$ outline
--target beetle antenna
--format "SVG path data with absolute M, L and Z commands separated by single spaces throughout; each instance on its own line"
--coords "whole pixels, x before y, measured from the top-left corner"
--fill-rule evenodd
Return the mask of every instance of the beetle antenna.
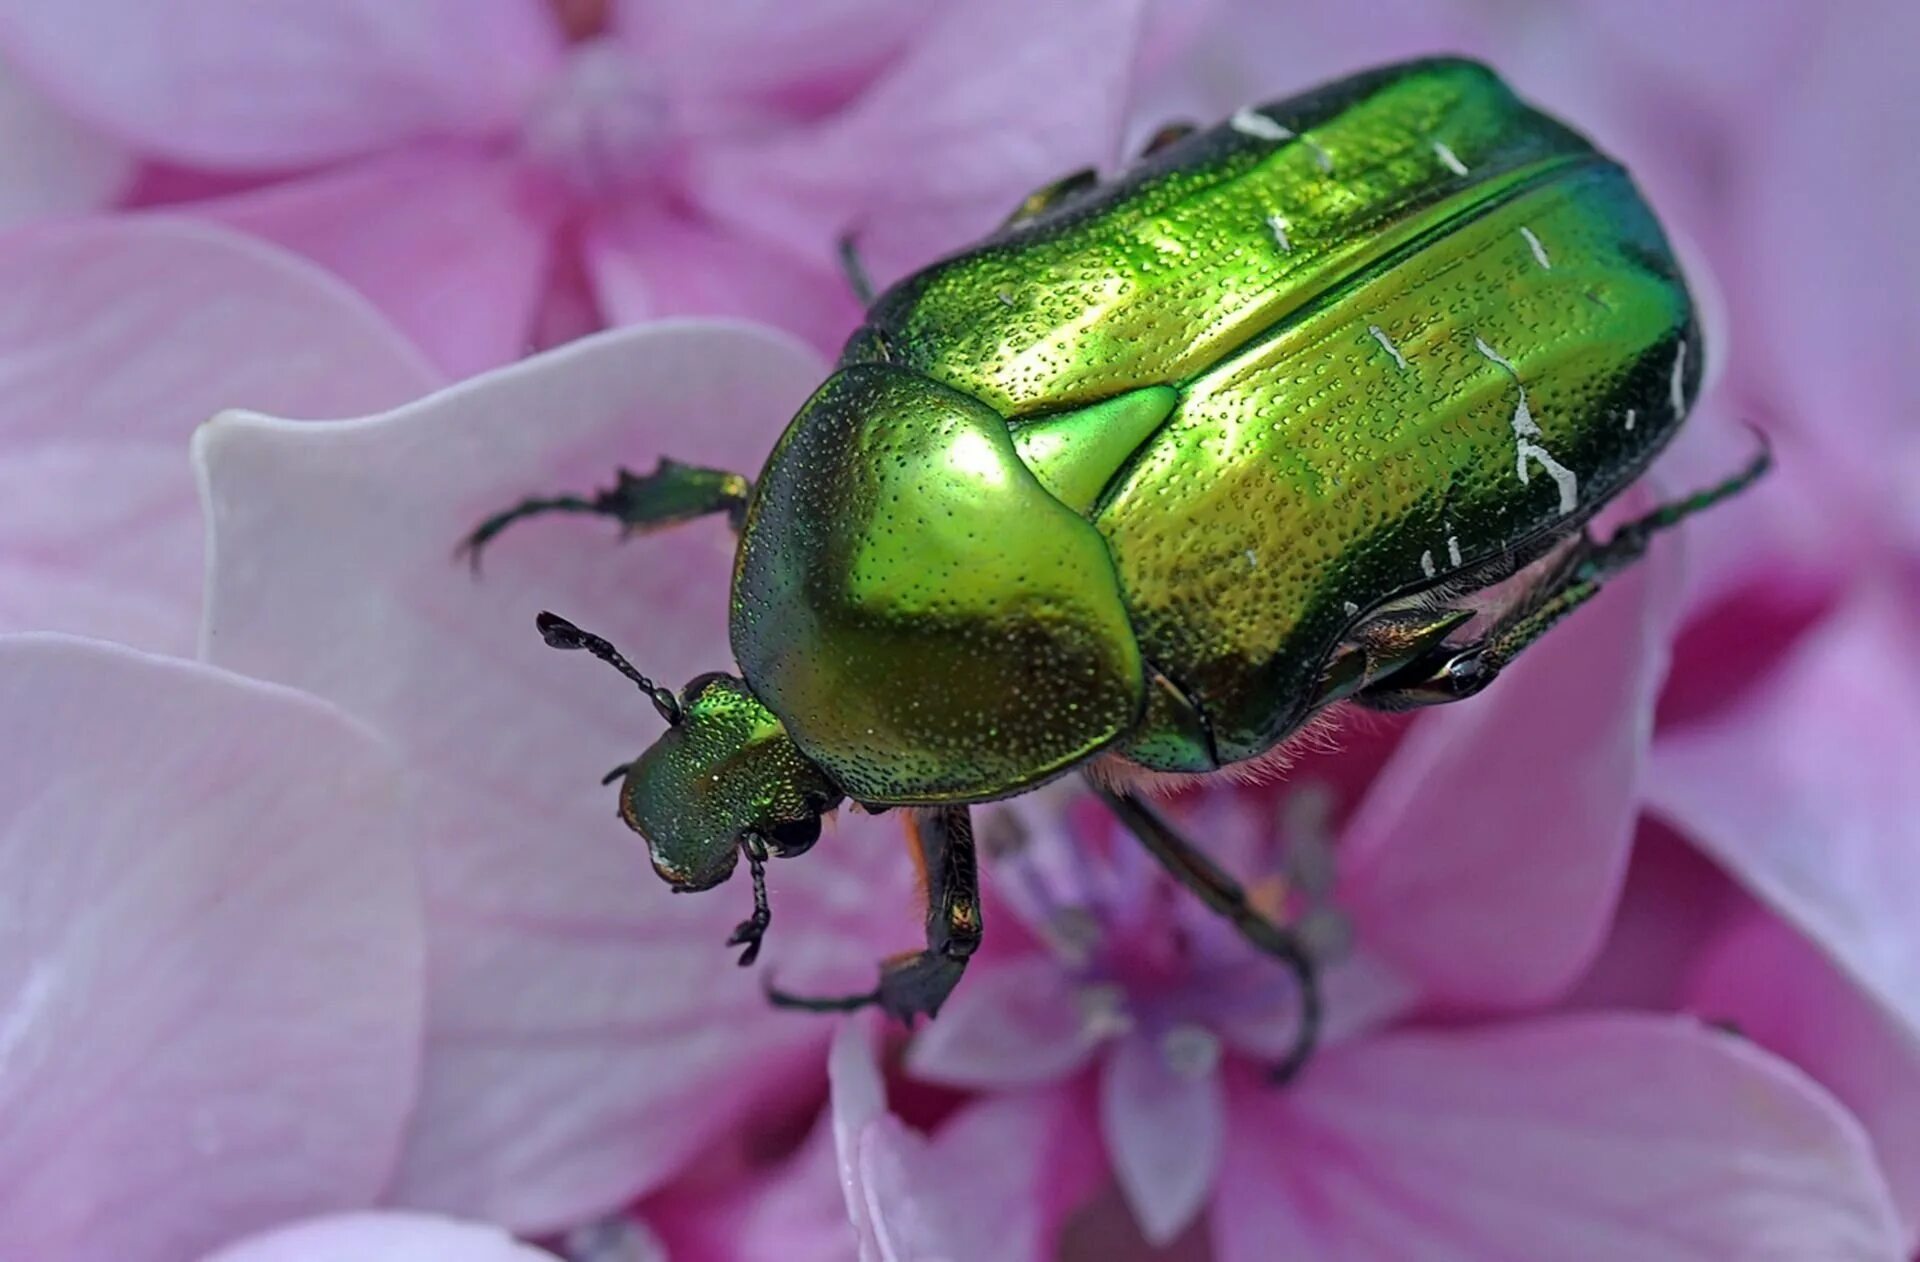
M 585 650 L 611 665 L 648 695 L 657 710 L 669 725 L 678 725 L 683 717 L 678 700 L 671 691 L 659 686 L 641 673 L 607 640 L 584 630 L 564 618 L 543 610 L 536 618 L 536 626 L 549 646 L 566 650 Z

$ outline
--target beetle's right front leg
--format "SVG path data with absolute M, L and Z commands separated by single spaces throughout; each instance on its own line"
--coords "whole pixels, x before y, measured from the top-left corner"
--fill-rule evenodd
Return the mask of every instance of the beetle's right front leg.
M 925 874 L 928 894 L 926 950 L 896 956 L 883 962 L 879 984 L 871 991 L 832 997 L 804 997 L 769 988 L 769 998 L 777 1006 L 815 1011 L 849 1011 L 875 1004 L 909 1026 L 918 1014 L 934 1017 L 963 974 L 968 961 L 979 945 L 982 931 L 977 867 L 969 809 L 964 805 L 933 808 L 909 817 L 910 834 Z
M 728 514 L 736 530 L 741 526 L 753 483 L 742 475 L 662 458 L 653 472 L 642 476 L 620 468 L 614 485 L 589 496 L 569 495 L 529 498 L 482 521 L 461 543 L 458 550 L 477 569 L 482 548 L 511 524 L 528 517 L 554 513 L 580 513 L 607 516 L 618 520 L 626 532 L 647 530 L 721 512 Z

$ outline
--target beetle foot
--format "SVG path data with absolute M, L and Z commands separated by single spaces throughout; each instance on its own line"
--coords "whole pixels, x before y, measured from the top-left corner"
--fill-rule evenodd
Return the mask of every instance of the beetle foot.
M 1290 950 L 1276 953 L 1295 976 L 1300 992 L 1299 1023 L 1294 1042 L 1285 1057 L 1268 1070 L 1268 1081 L 1275 1086 L 1283 1086 L 1294 1080 L 1305 1067 L 1316 1049 L 1321 1031 L 1323 1007 L 1318 964 L 1293 935 L 1287 934 Z
M 879 985 L 874 990 L 842 996 L 815 997 L 794 995 L 771 986 L 767 987 L 768 1000 L 777 1007 L 824 1012 L 845 1012 L 876 1005 L 889 1016 L 910 1027 L 918 1016 L 935 1017 L 965 971 L 966 957 L 921 951 L 892 958 L 883 964 Z

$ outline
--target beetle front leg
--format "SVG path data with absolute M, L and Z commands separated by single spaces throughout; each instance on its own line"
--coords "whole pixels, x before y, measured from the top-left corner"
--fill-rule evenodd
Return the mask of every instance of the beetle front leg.
M 1229 921 L 1249 943 L 1280 960 L 1294 975 L 1300 990 L 1299 1026 L 1292 1049 L 1269 1073 L 1275 1083 L 1284 1083 L 1296 1076 L 1309 1060 L 1319 1035 L 1323 1008 L 1316 963 L 1295 930 L 1278 924 L 1254 907 L 1240 883 L 1179 833 L 1139 798 L 1112 790 L 1089 778 L 1089 786 L 1115 816 L 1177 880 L 1194 892 L 1212 910 Z
M 964 806 L 944 806 L 910 816 L 910 833 L 928 882 L 927 949 L 894 957 L 883 963 L 878 985 L 871 991 L 835 997 L 804 997 L 769 988 L 768 997 L 776 1006 L 814 1011 L 849 1011 L 874 1005 L 910 1026 L 917 1015 L 935 1016 L 961 977 L 969 959 L 979 945 L 982 932 L 976 858 L 969 809 Z
M 529 498 L 482 521 L 458 547 L 477 571 L 481 549 L 510 525 L 525 518 L 553 513 L 604 515 L 618 520 L 626 532 L 644 531 L 721 512 L 728 514 L 736 530 L 742 525 L 753 483 L 742 475 L 662 458 L 653 472 L 642 476 L 623 468 L 618 471 L 614 485 L 589 496 L 567 495 Z

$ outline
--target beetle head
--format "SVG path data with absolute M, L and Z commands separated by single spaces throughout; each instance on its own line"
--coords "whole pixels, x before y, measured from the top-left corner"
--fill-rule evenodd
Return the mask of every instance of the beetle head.
M 535 622 L 550 647 L 591 652 L 640 687 L 669 725 L 667 732 L 626 769 L 621 792 L 621 818 L 646 839 L 654 869 L 677 890 L 692 891 L 716 886 L 730 875 L 743 847 L 759 858 L 802 854 L 819 838 L 821 814 L 838 804 L 843 794 L 826 773 L 800 750 L 777 717 L 737 677 L 708 674 L 692 681 L 678 697 L 640 673 L 608 642 L 547 611 Z
M 630 767 L 621 791 L 621 818 L 646 839 L 655 870 L 679 891 L 709 888 L 730 876 L 747 838 L 758 838 L 772 856 L 803 854 L 819 836 L 821 815 L 839 802 L 841 793 L 824 772 L 801 752 L 780 722 L 737 677 L 714 673 L 692 681 L 682 693 L 679 719 Z

